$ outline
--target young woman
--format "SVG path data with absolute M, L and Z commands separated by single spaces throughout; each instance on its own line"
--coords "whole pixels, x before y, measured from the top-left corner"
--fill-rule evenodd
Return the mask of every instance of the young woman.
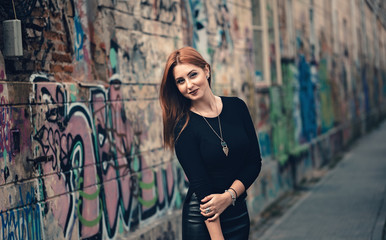
M 174 148 L 178 159 L 189 181 L 189 189 L 183 206 L 182 227 L 183 240 L 224 239 L 248 239 L 250 224 L 246 203 L 246 191 L 258 176 L 261 168 L 261 159 L 258 141 L 252 120 L 246 105 L 241 99 L 234 97 L 220 97 L 213 94 L 210 87 L 211 79 L 211 71 L 210 66 L 196 50 L 190 47 L 185 47 L 171 53 L 166 63 L 160 90 L 160 101 L 163 115 L 164 135 L 164 143 L 167 148 Z

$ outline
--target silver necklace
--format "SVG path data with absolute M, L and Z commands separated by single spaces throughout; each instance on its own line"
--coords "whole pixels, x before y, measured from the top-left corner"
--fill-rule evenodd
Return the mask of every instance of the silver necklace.
M 218 122 L 220 131 L 220 135 L 215 131 L 211 125 L 207 120 L 197 109 L 193 107 L 200 115 L 205 121 L 218 138 L 220 139 L 222 148 L 226 156 L 228 156 L 229 150 L 229 149 L 226 142 L 224 140 L 222 135 L 222 131 L 220 119 L 220 114 L 218 114 L 217 118 L 218 118 Z M 217 113 L 218 113 L 217 104 L 216 105 L 216 109 Z

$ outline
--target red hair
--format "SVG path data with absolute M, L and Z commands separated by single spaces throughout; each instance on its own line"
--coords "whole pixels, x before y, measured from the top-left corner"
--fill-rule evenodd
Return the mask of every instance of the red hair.
M 164 144 L 165 148 L 173 149 L 175 141 L 174 130 L 177 124 L 181 119 L 186 118 L 186 120 L 176 139 L 188 124 L 189 119 L 189 112 L 191 105 L 191 101 L 183 96 L 177 88 L 174 76 L 174 67 L 180 64 L 191 64 L 204 69 L 207 65 L 210 72 L 210 66 L 198 52 L 193 47 L 184 47 L 171 53 L 168 58 L 166 63 L 160 88 L 160 95 L 159 99 L 161 104 L 163 120 Z M 211 83 L 211 73 L 208 78 L 209 86 Z

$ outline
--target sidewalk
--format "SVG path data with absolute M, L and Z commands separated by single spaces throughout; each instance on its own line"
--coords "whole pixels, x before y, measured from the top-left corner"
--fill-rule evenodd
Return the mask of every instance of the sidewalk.
M 334 169 L 331 170 L 315 185 L 267 229 L 261 237 L 253 232 L 250 237 L 254 240 L 357 240 L 381 240 L 386 218 L 386 122 L 383 122 L 380 126 L 356 142 Z

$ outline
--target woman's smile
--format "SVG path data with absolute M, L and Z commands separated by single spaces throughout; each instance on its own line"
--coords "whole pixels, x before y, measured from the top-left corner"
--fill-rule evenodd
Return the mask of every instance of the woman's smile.
M 192 64 L 179 64 L 175 66 L 173 71 L 176 85 L 181 94 L 185 97 L 191 100 L 197 100 L 201 98 L 210 91 L 210 88 L 207 77 L 209 74 L 209 68 L 201 68 Z
M 196 95 L 198 91 L 198 88 L 194 90 L 189 92 L 189 94 L 194 95 Z

